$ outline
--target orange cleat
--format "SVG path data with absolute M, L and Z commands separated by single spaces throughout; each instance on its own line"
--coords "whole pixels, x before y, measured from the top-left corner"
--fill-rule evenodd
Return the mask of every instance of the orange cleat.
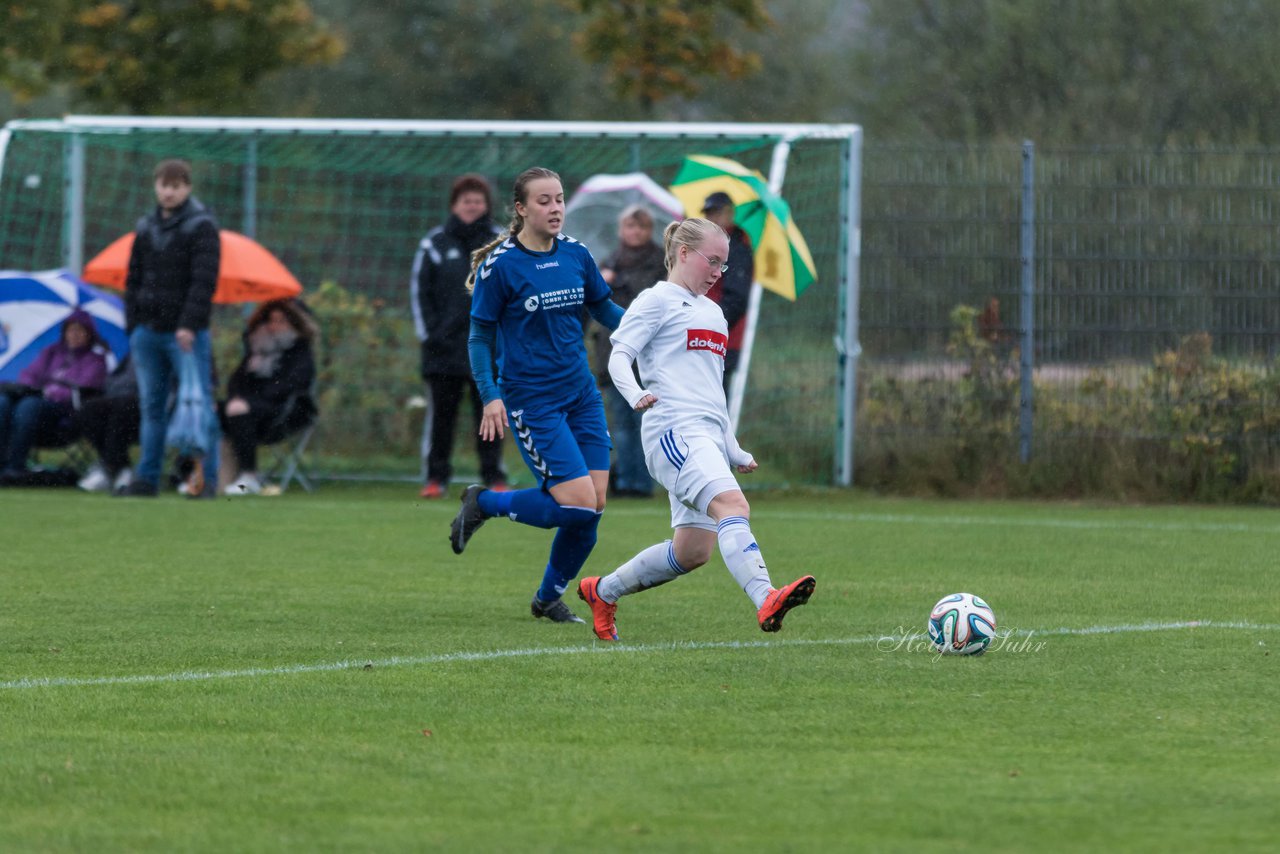
M 589 577 L 581 580 L 578 586 L 578 596 L 590 606 L 593 616 L 593 628 L 596 635 L 600 640 L 615 641 L 619 639 L 616 630 L 615 617 L 617 607 L 616 603 L 608 603 L 599 597 L 597 590 L 600 577 Z
M 420 492 L 420 498 L 425 499 L 440 499 L 445 497 L 446 491 L 444 485 L 435 480 L 430 480 L 425 484 Z
M 805 604 L 813 593 L 816 585 L 814 577 L 807 575 L 780 589 L 775 589 L 770 592 L 758 613 L 760 628 L 766 632 L 776 632 L 781 629 L 783 618 L 790 609 Z

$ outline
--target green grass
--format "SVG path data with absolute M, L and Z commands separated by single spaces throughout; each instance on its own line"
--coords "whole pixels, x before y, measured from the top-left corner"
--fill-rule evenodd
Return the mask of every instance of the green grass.
M 717 559 L 689 577 L 621 602 L 618 645 L 599 644 L 585 627 L 551 625 L 527 615 L 550 535 L 495 519 L 460 558 L 449 553 L 445 530 L 456 503 L 419 503 L 413 487 L 325 486 L 311 496 L 207 502 L 119 500 L 61 492 L 0 492 L 0 851 L 783 851 L 1274 850 L 1280 782 L 1280 583 L 1276 570 L 1280 515 L 1262 509 L 892 501 L 839 492 L 751 493 L 755 530 L 777 583 L 811 571 L 820 581 L 814 599 L 773 636 L 757 630 L 752 607 Z M 921 628 L 935 599 L 960 589 L 991 601 L 1003 629 L 1021 632 L 981 659 L 939 659 L 915 640 L 877 641 Z M 588 573 L 602 573 L 668 532 L 665 502 L 617 502 L 606 514 Z M 1056 631 L 1195 620 L 1233 625 L 1084 634 Z

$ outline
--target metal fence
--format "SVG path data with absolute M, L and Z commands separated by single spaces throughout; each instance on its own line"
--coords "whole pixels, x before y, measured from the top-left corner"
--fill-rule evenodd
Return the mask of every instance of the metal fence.
M 1248 358 L 1275 355 L 1280 334 L 1280 267 L 1277 263 L 1277 227 L 1280 223 L 1280 151 L 1159 152 L 1038 149 L 1034 156 L 1036 361 L 1094 365 L 1113 359 L 1146 359 L 1192 332 L 1208 332 L 1222 354 Z M 991 296 L 1000 299 L 1002 323 L 1016 328 L 1019 291 L 1019 221 L 1023 179 L 1021 146 L 961 147 L 896 147 L 867 144 L 864 154 L 861 324 L 863 351 L 872 358 L 907 359 L 939 354 L 947 341 L 949 310 L 961 302 L 983 307 Z
M 1017 452 L 1021 414 L 1040 454 L 1062 451 L 1084 434 L 1095 440 L 1136 439 L 1178 444 L 1194 433 L 1210 445 L 1238 443 L 1234 470 L 1272 465 L 1270 444 L 1245 441 L 1253 411 L 1269 426 L 1271 365 L 1280 349 L 1280 269 L 1276 260 L 1280 202 L 1280 152 L 1267 150 L 1032 149 L 1030 145 L 952 146 L 888 146 L 868 141 L 864 149 L 860 310 L 861 346 L 858 453 L 861 468 L 883 470 L 885 454 L 901 456 L 907 440 L 973 436 L 977 420 L 996 457 Z M 1170 406 L 1213 407 L 1239 417 L 1214 420 L 1158 412 L 1162 393 Z M 1242 372 L 1254 382 L 1249 388 L 1232 388 L 1232 372 Z M 1193 361 L 1201 393 L 1217 400 L 1189 396 Z M 1034 368 L 1027 385 L 1021 384 L 1022 358 Z M 1209 368 L 1227 378 L 1203 388 Z M 1029 218 L 1028 240 L 1021 240 L 1024 213 Z M 968 339 L 957 324 L 975 325 Z

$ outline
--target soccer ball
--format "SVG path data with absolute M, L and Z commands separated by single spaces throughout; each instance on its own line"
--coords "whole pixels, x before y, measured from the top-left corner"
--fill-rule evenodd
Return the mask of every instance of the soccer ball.
M 985 652 L 996 632 L 996 620 L 993 610 L 983 599 L 968 593 L 955 593 L 942 598 L 932 607 L 927 626 L 930 639 L 938 653 L 960 655 L 976 655 Z

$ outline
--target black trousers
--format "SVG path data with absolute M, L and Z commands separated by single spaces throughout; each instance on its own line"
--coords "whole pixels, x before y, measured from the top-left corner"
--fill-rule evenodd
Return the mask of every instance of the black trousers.
M 243 415 L 227 416 L 225 412 L 226 401 L 219 402 L 219 412 L 224 435 L 231 446 L 239 472 L 257 472 L 257 448 L 261 445 L 273 444 L 301 429 L 311 420 L 311 412 L 295 405 L 292 411 L 286 411 L 283 405 L 258 399 L 248 398 L 249 411 Z
M 483 405 L 473 379 L 468 376 L 431 374 L 425 376 L 428 388 L 430 408 L 422 443 L 427 466 L 427 478 L 447 485 L 453 471 L 451 462 L 460 404 L 465 391 L 470 393 L 473 416 L 471 434 L 476 436 L 476 449 L 479 460 L 481 479 L 487 484 L 505 480 L 506 476 L 502 464 L 502 447 L 500 441 L 485 441 L 479 438 L 478 431 L 483 412 Z
M 90 441 L 98 455 L 103 468 L 111 478 L 130 465 L 130 447 L 139 442 L 141 414 L 138 395 L 119 396 L 91 398 L 83 403 L 76 417 L 82 435 Z

